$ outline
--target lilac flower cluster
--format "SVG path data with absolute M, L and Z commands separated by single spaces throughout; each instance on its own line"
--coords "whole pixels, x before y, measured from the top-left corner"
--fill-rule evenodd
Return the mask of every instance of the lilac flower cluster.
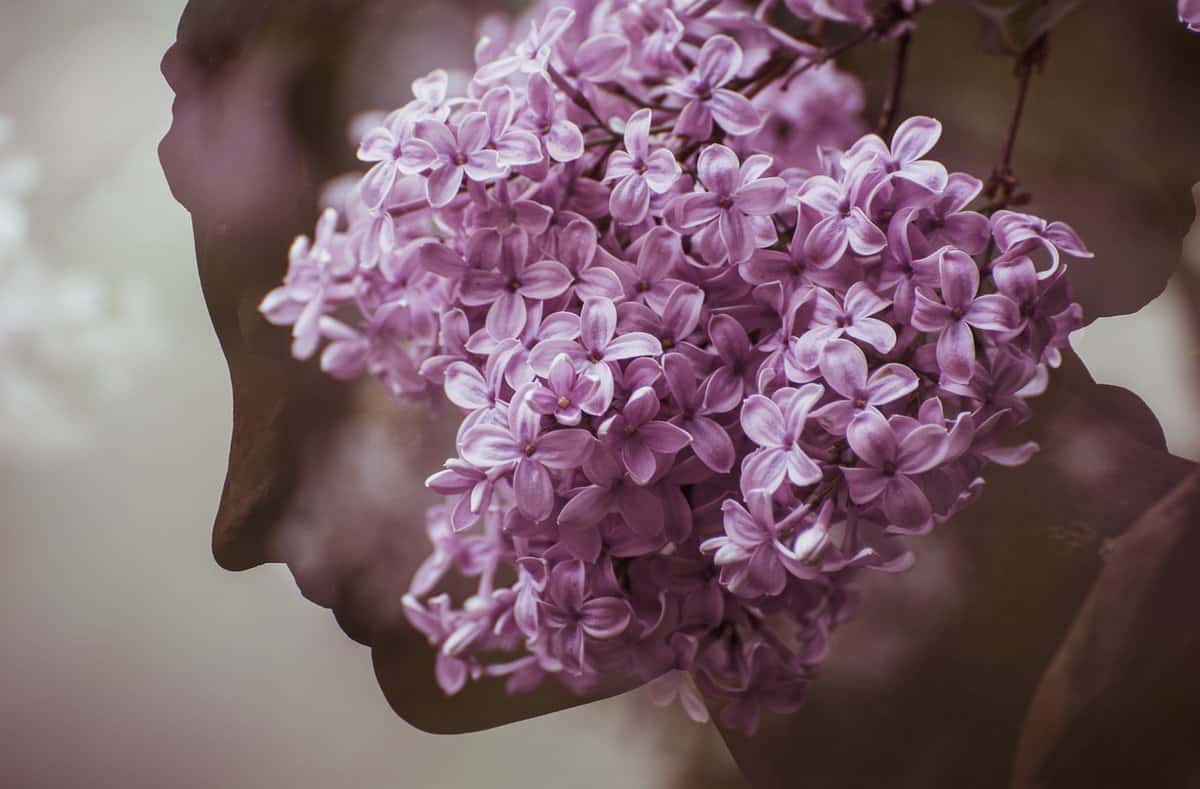
M 945 522 L 979 494 L 986 464 L 1023 464 L 1037 447 L 1005 440 L 1025 420 L 1082 313 L 1071 300 L 1063 258 L 1091 256 L 1069 226 L 1012 211 L 970 211 L 984 185 L 927 157 L 943 131 L 933 118 L 911 117 L 888 141 L 870 134 L 831 149 L 830 124 L 797 156 L 791 92 L 821 73 L 845 82 L 817 53 L 787 48 L 781 33 L 754 15 L 719 11 L 716 3 L 630 2 L 550 9 L 510 42 L 482 41 L 479 67 L 464 96 L 449 96 L 447 74 L 438 71 L 414 84 L 414 99 L 364 136 L 358 155 L 371 166 L 341 215 L 331 210 L 292 248 L 287 278 L 261 305 L 269 321 L 293 326 L 294 352 L 342 380 L 372 374 L 405 401 L 442 393 L 464 412 L 453 456 L 427 485 L 447 499 L 428 514 L 433 549 L 404 598 L 409 619 L 437 648 L 436 679 L 448 694 L 472 679 L 505 676 L 510 692 L 528 691 L 550 676 L 579 692 L 594 690 L 613 674 L 643 681 L 702 717 L 701 692 L 729 725 L 754 731 L 762 710 L 794 711 L 836 625 L 848 615 L 856 569 L 904 570 L 912 559 L 900 540 Z M 869 25 L 865 3 L 788 0 L 798 16 Z M 451 571 L 476 581 L 474 592 L 455 600 L 442 583 Z M 844 106 L 843 130 L 856 128 L 861 95 L 855 86 Z

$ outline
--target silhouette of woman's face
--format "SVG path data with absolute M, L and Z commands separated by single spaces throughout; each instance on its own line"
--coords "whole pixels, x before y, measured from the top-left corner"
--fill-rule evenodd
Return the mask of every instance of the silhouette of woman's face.
M 328 379 L 315 368 L 289 359 L 287 332 L 266 324 L 256 307 L 286 269 L 287 249 L 296 234 L 310 233 L 322 184 L 348 163 L 336 159 L 349 153 L 341 124 L 326 121 L 308 125 L 303 118 L 322 118 L 322 87 L 346 59 L 347 25 L 370 4 L 296 0 L 194 0 L 183 14 L 177 41 L 163 58 L 163 73 L 175 93 L 172 127 L 160 145 L 161 162 L 174 195 L 192 214 L 200 279 L 213 324 L 231 371 L 234 415 L 228 472 L 214 529 L 213 550 L 220 566 L 241 571 L 269 562 L 287 563 L 305 597 L 331 609 L 348 636 L 372 647 L 376 674 L 389 703 L 410 723 L 433 732 L 458 732 L 486 728 L 586 702 L 551 686 L 527 697 L 507 697 L 501 683 L 476 683 L 454 698 L 446 698 L 434 683 L 432 648 L 404 621 L 399 602 L 429 544 L 424 532 L 424 508 L 432 502 L 421 483 L 445 457 L 455 427 L 424 409 L 398 409 L 371 383 L 351 387 Z M 319 134 L 329 130 L 333 141 L 323 147 Z

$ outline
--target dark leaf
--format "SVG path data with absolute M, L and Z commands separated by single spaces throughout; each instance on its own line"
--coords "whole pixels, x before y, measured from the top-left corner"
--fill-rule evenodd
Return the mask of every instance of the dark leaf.
M 1200 474 L 1193 473 L 1110 547 L 1100 577 L 1042 681 L 1030 709 L 1017 760 L 1015 787 L 1183 787 L 1190 778 L 1200 777 L 1200 755 L 1196 754 L 1194 735 L 1200 725 L 1200 637 L 1200 516 Z
M 1082 4 L 1084 0 L 973 0 L 972 5 L 983 18 L 983 48 L 990 54 L 1018 55 L 1026 50 L 1040 37 L 1048 33 L 1073 11 Z

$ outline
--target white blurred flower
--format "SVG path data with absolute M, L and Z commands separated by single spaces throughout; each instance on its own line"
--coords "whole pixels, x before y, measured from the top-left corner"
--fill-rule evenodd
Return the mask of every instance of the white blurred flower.
M 109 400 L 129 386 L 129 372 L 157 348 L 155 312 L 147 291 L 135 283 L 111 281 L 103 272 L 80 265 L 62 266 L 41 257 L 29 237 L 30 218 L 24 199 L 37 181 L 36 161 L 7 152 L 12 121 L 0 116 L 0 462 L 79 447 L 89 435 L 89 418 L 96 404 Z

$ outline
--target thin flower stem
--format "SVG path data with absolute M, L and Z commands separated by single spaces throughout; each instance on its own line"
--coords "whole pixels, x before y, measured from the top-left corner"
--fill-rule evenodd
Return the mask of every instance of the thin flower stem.
M 687 8 L 684 13 L 687 17 L 696 18 L 703 16 L 721 4 L 722 0 L 698 0 Z
M 388 208 L 388 212 L 391 216 L 396 217 L 418 212 L 431 207 L 426 198 L 419 198 Z
M 799 53 L 791 52 L 782 57 L 769 59 L 758 72 L 747 79 L 745 83 L 747 98 L 753 98 L 777 79 L 786 76 L 788 83 L 811 68 L 833 60 L 871 38 L 878 32 L 875 28 L 869 28 L 843 43 L 821 52 L 795 70 L 791 69 L 800 57 Z
M 603 128 L 611 132 L 609 125 L 598 113 L 592 105 L 589 99 L 552 66 L 547 65 L 547 72 L 551 79 L 571 100 L 575 104 L 585 111 Z
M 1019 183 L 1013 168 L 1016 141 L 1019 133 L 1034 70 L 1044 63 L 1048 50 L 1048 37 L 1044 34 L 1038 38 L 1019 56 L 1016 67 L 1017 83 L 1017 92 L 1006 131 L 1000 159 L 987 183 L 984 193 L 989 202 L 981 211 L 990 215 L 1011 205 L 1028 202 L 1030 195 L 1018 193 Z
M 885 99 L 876 131 L 882 137 L 886 137 L 893 131 L 901 106 L 906 80 L 912 36 L 911 30 L 907 30 L 898 37 L 890 80 L 889 90 Z
M 670 107 L 650 99 L 636 96 L 619 83 L 610 82 L 597 84 L 597 88 L 610 94 L 626 100 L 640 107 L 648 107 L 658 112 L 678 114 L 679 109 Z
M 585 149 L 592 149 L 612 144 L 619 144 L 624 140 L 623 135 L 618 135 L 614 133 L 603 137 L 598 137 L 587 141 L 585 144 Z M 654 135 L 670 133 L 674 128 L 676 124 L 671 123 L 669 124 L 660 124 L 650 128 L 649 134 Z
M 801 506 L 793 510 L 775 524 L 777 534 L 782 535 L 795 526 L 829 495 L 836 490 L 840 482 L 840 474 L 835 474 L 829 479 L 823 482 L 805 501 Z
M 745 97 L 752 99 L 773 82 L 786 76 L 789 82 L 812 67 L 829 61 L 852 49 L 873 36 L 876 32 L 875 28 L 870 28 L 849 40 L 822 52 L 796 69 L 792 68 L 800 58 L 800 53 L 792 52 L 770 58 L 753 74 L 741 80 L 734 81 L 729 84 L 730 89 L 744 92 Z M 679 151 L 678 158 L 681 163 L 685 162 L 707 144 L 721 142 L 723 136 L 719 129 L 714 129 L 714 134 L 708 139 L 694 140 Z

